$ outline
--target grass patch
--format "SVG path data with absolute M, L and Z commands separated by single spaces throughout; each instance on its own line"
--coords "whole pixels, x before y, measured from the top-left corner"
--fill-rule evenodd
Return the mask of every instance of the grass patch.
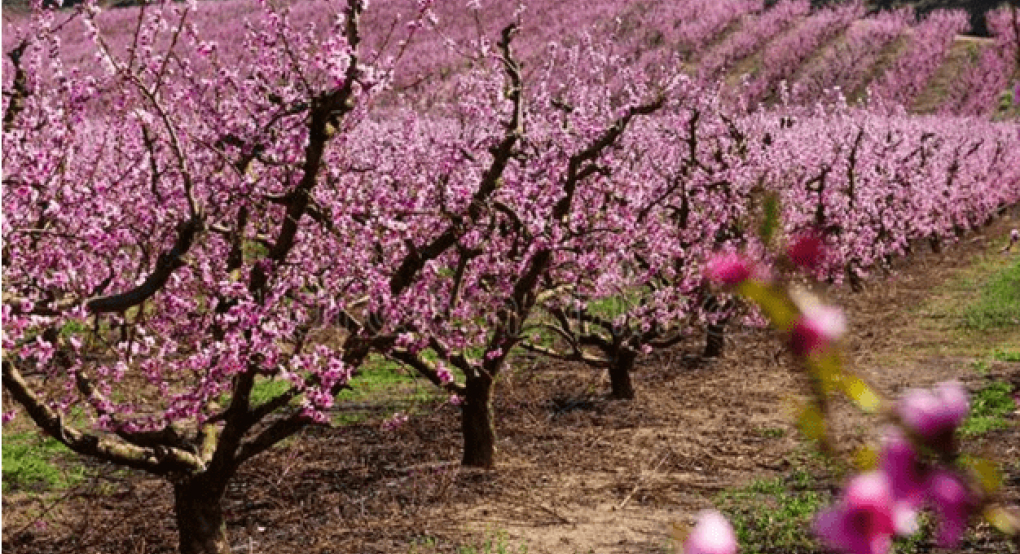
M 371 418 L 372 413 L 401 410 L 413 411 L 413 406 L 443 398 L 442 393 L 429 383 L 424 382 L 399 364 L 373 354 L 366 362 L 359 373 L 349 383 L 350 388 L 342 390 L 334 399 L 342 407 L 332 418 L 334 425 L 349 425 L 363 422 Z M 291 383 L 281 379 L 266 378 L 259 376 L 251 391 L 251 405 L 263 404 L 284 393 L 291 388 Z M 224 406 L 229 404 L 232 396 L 228 393 L 220 398 L 219 403 Z M 301 403 L 301 397 L 292 400 L 291 405 Z M 343 409 L 346 404 L 350 409 Z
M 973 437 L 985 434 L 991 431 L 1004 429 L 1009 427 L 1009 422 L 1006 418 L 1015 408 L 1015 403 L 1011 395 L 1012 387 L 1008 382 L 992 381 L 975 393 L 971 399 L 971 411 L 968 417 L 960 428 L 961 435 L 965 437 Z
M 4 434 L 2 444 L 2 489 L 5 494 L 16 490 L 26 490 L 36 492 L 65 489 L 78 483 L 84 479 L 84 467 L 74 462 L 75 455 L 61 443 L 52 437 L 45 437 L 33 432 Z
M 341 409 L 332 418 L 334 425 L 349 425 L 363 422 L 374 416 L 387 417 L 397 410 L 413 414 L 423 405 L 432 404 L 445 398 L 446 394 L 404 366 L 378 355 L 372 355 L 362 367 L 357 376 L 351 380 L 349 389 L 344 390 L 335 398 Z M 464 377 L 458 372 L 454 371 L 455 378 L 461 379 Z
M 410 372 L 399 364 L 377 355 L 372 355 L 366 362 L 356 376 L 349 382 L 350 388 L 342 391 L 337 397 L 337 401 L 348 402 L 355 402 L 385 399 L 389 399 L 395 392 L 401 397 L 404 389 L 417 385 L 418 381 Z
M 811 529 L 816 515 L 835 501 L 828 488 L 821 485 L 816 477 L 806 470 L 799 469 L 787 475 L 771 479 L 758 479 L 743 488 L 722 492 L 715 503 L 735 527 L 741 554 L 815 554 L 825 551 L 815 538 Z M 930 552 L 934 527 L 930 514 L 926 512 L 918 515 L 919 531 L 912 536 L 896 538 L 892 551 L 898 554 L 916 554 Z
M 721 493 L 716 503 L 734 526 L 742 552 L 748 554 L 792 554 L 816 552 L 819 548 L 811 533 L 811 525 L 815 514 L 831 500 L 831 495 L 818 489 L 816 480 L 808 471 L 799 470 L 786 477 L 756 480 L 744 487 Z
M 982 283 L 978 292 L 978 299 L 964 307 L 962 314 L 962 325 L 968 329 L 983 330 L 1020 325 L 1020 259 L 1012 264 L 994 273 Z
M 292 387 L 289 382 L 281 380 L 258 379 L 252 389 L 250 396 L 251 404 L 256 405 L 263 404 L 284 393 Z
M 995 360 L 1003 362 L 1020 362 L 1020 350 L 1016 349 L 1001 349 L 997 348 L 993 350 L 992 356 Z
M 974 368 L 978 373 L 988 373 L 991 361 L 1006 361 L 1020 357 L 1020 351 L 1016 346 L 1020 341 L 1020 324 L 1012 323 L 1008 314 L 1013 313 L 1013 318 L 1020 318 L 1020 259 L 1016 256 L 1004 256 L 999 251 L 1004 243 L 1008 242 L 1008 235 L 1002 234 L 988 238 L 985 250 L 964 265 L 951 269 L 943 274 L 944 278 L 916 308 L 908 308 L 914 317 L 913 349 L 917 359 L 928 358 L 971 358 L 976 360 Z M 894 353 L 886 363 L 901 363 Z
M 453 551 L 459 554 L 527 554 L 528 548 L 526 543 L 513 544 L 504 530 L 494 533 L 487 533 L 485 538 L 477 544 L 467 544 L 455 545 Z M 450 551 L 450 545 L 433 536 L 425 536 L 413 542 L 408 550 L 408 554 L 432 554 L 441 551 L 446 552 Z

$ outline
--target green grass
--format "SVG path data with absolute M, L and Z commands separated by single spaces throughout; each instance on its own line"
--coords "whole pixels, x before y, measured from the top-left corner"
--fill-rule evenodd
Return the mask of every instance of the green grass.
M 50 437 L 44 437 L 32 432 L 4 433 L 2 444 L 2 489 L 4 493 L 16 490 L 28 490 L 34 492 L 65 489 L 78 483 L 84 478 L 84 467 L 77 463 L 76 456 L 57 440 Z M 69 463 L 58 463 L 66 460 Z
M 289 382 L 281 380 L 258 379 L 253 387 L 250 396 L 252 405 L 260 405 L 286 392 L 292 386 Z
M 810 533 L 813 516 L 830 501 L 830 494 L 817 490 L 815 478 L 806 471 L 798 470 L 786 477 L 756 480 L 744 487 L 721 493 L 717 499 L 717 504 L 730 520 L 737 534 L 742 553 L 749 554 L 784 553 L 794 554 L 818 551 L 818 546 Z
M 413 414 L 423 405 L 432 404 L 446 398 L 446 394 L 429 382 L 419 377 L 411 370 L 381 356 L 373 355 L 366 362 L 359 373 L 350 383 L 350 388 L 342 391 L 336 399 L 339 404 L 354 404 L 369 405 L 389 414 L 395 411 L 402 411 Z M 341 409 L 333 416 L 333 424 L 338 425 L 348 425 L 363 422 L 370 418 L 372 414 L 362 411 Z M 455 378 L 462 379 L 463 375 L 454 371 Z
M 476 544 L 462 544 L 454 546 L 456 554 L 527 554 L 528 548 L 527 543 L 513 544 L 504 530 L 493 533 L 486 533 L 486 537 Z M 408 554 L 431 554 L 441 551 L 449 551 L 449 545 L 444 545 L 440 539 L 432 536 L 426 536 L 414 541 L 408 550 Z
M 444 396 L 432 385 L 418 378 L 399 364 L 388 360 L 380 356 L 372 355 L 355 378 L 351 380 L 349 389 L 342 390 L 336 397 L 336 401 L 341 404 L 345 403 L 378 406 L 382 411 L 407 410 L 411 407 L 438 399 Z M 251 401 L 253 405 L 262 404 L 286 392 L 292 386 L 288 381 L 258 377 L 251 393 Z M 333 416 L 333 424 L 338 425 L 349 425 L 366 421 L 371 415 L 363 411 L 348 411 L 340 410 Z M 229 404 L 231 396 L 226 393 L 219 401 L 221 405 Z M 291 402 L 300 403 L 300 397 Z
M 992 381 L 975 393 L 971 399 L 971 411 L 967 419 L 960 428 L 961 436 L 970 437 L 980 436 L 994 430 L 1009 428 L 1009 422 L 1006 418 L 1016 408 L 1015 403 L 1011 395 L 1013 389 L 1009 383 L 996 381 Z
M 418 382 L 412 374 L 398 363 L 386 359 L 380 356 L 373 355 L 366 362 L 359 373 L 350 382 L 350 388 L 343 391 L 336 397 L 340 401 L 367 401 L 388 396 L 390 391 L 396 391 L 401 388 L 413 386 Z
M 968 329 L 981 330 L 995 329 L 1020 325 L 1020 259 L 1014 263 L 996 272 L 982 282 L 978 292 L 978 298 L 962 309 L 962 325 Z
M 997 348 L 993 350 L 992 356 L 995 360 L 1003 362 L 1020 362 L 1020 349 L 1011 349 L 1005 348 L 1003 349 Z
M 817 554 L 825 551 L 812 534 L 812 523 L 818 512 L 827 508 L 834 500 L 826 487 L 820 486 L 818 479 L 807 470 L 799 469 L 786 475 L 770 479 L 758 479 L 744 487 L 723 492 L 716 498 L 716 504 L 734 526 L 742 554 Z M 918 518 L 919 532 L 911 536 L 895 539 L 893 551 L 899 554 L 917 554 L 930 551 L 933 527 L 930 515 L 922 512 Z

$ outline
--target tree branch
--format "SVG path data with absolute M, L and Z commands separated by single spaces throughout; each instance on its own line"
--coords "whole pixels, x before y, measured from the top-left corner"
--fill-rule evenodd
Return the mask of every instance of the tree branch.
M 194 473 L 205 470 L 204 462 L 193 454 L 171 445 L 161 444 L 145 447 L 84 433 L 65 424 L 59 414 L 55 412 L 33 393 L 14 364 L 5 360 L 2 364 L 3 386 L 20 405 L 24 407 L 29 416 L 40 428 L 76 453 L 145 471 L 160 476 L 172 473 Z

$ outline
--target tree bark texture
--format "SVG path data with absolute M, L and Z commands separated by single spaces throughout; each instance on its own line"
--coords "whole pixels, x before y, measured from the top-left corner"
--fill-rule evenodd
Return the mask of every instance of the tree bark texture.
M 620 347 L 615 352 L 610 362 L 608 370 L 611 382 L 611 396 L 613 399 L 626 400 L 632 400 L 635 396 L 635 391 L 632 384 L 631 375 L 637 356 L 637 352 L 629 348 L 624 347 Z
M 222 497 L 225 490 L 226 479 L 217 480 L 205 475 L 189 477 L 174 483 L 175 512 L 179 535 L 179 554 L 230 554 L 230 546 L 227 537 L 225 520 L 221 504 Z
M 462 465 L 469 467 L 474 467 L 491 469 L 494 465 L 496 448 L 496 435 L 492 415 L 492 377 L 484 374 L 467 379 L 461 418 L 464 443 Z

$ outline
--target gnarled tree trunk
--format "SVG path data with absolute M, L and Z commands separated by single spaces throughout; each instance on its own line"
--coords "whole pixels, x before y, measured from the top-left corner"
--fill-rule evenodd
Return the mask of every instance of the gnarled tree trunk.
M 216 479 L 208 475 L 201 475 L 182 479 L 173 483 L 175 503 L 175 512 L 179 535 L 179 554 L 230 554 L 230 546 L 227 538 L 225 520 L 221 504 L 227 478 Z
M 492 468 L 494 464 L 496 447 L 496 435 L 492 415 L 492 377 L 486 374 L 482 374 L 467 378 L 461 417 L 463 439 L 464 443 L 462 464 L 469 467 Z

